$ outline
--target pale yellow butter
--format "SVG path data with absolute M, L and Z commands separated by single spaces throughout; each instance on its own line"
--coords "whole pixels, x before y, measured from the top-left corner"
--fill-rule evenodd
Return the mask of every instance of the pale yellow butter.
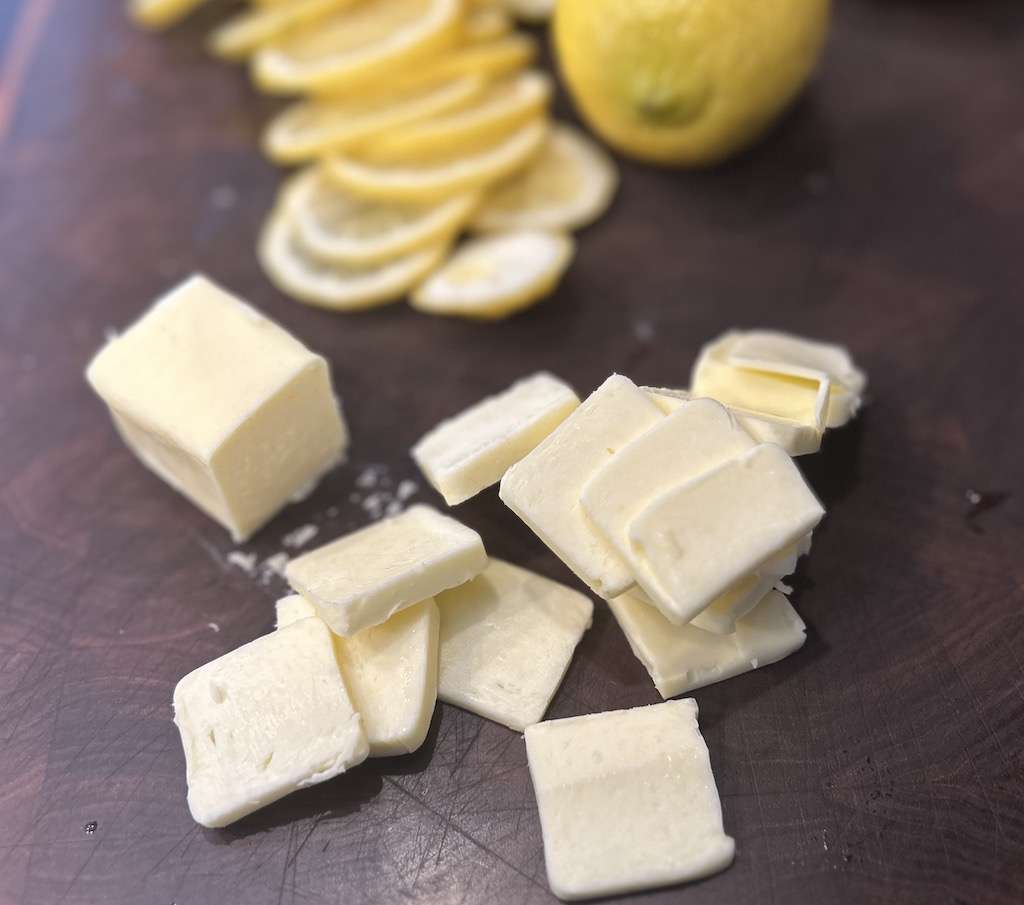
M 364 630 L 348 638 L 332 634 L 337 658 L 354 707 L 361 717 L 372 757 L 392 756 L 413 752 L 422 745 L 430 725 L 437 695 L 438 632 L 439 620 L 437 606 L 431 598 L 403 610 L 381 624 Z M 316 618 L 313 606 L 299 595 L 292 595 L 276 602 L 278 630 L 301 619 Z
M 107 344 L 94 358 L 85 373 L 90 384 L 108 406 L 119 432 L 141 461 L 229 530 L 236 541 L 245 540 L 288 502 L 309 492 L 322 475 L 342 459 L 349 437 L 332 389 L 327 363 L 262 314 L 201 276 L 193 276 L 156 302 L 133 326 Z

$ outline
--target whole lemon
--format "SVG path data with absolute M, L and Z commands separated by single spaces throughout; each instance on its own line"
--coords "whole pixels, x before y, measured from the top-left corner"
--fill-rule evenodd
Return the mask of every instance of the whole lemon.
M 585 119 L 607 142 L 628 155 L 664 164 L 697 166 L 715 163 L 745 147 L 761 134 L 802 88 L 813 69 L 827 32 L 829 0 L 557 0 L 553 33 L 560 71 Z

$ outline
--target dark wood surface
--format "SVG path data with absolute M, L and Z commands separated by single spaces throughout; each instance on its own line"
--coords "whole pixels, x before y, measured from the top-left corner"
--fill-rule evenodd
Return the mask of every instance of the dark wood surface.
M 768 325 L 847 343 L 871 377 L 871 405 L 802 467 L 830 510 L 796 582 L 795 604 L 810 626 L 807 647 L 782 663 L 695 693 L 737 856 L 733 868 L 702 883 L 635 898 L 646 903 L 1018 905 L 1024 898 L 1024 407 L 1024 268 L 1024 12 L 1018 2 L 843 2 L 825 63 L 812 90 L 757 149 L 715 172 L 683 174 L 623 165 L 623 190 L 610 216 L 584 234 L 569 279 L 550 302 L 504 325 L 477 325 L 419 316 L 404 306 L 343 318 L 292 304 L 269 287 L 253 261 L 253 240 L 279 176 L 255 151 L 256 136 L 272 105 L 251 93 L 243 73 L 210 61 L 200 43 L 215 10 L 161 38 L 132 31 L 114 0 L 12 0 L 0 5 L 0 504 L 0 903 L 55 903 L 548 903 L 539 827 L 520 735 L 440 704 L 425 748 L 411 757 L 369 762 L 349 775 L 291 797 L 221 832 L 199 829 L 186 812 L 183 757 L 170 714 L 171 687 L 184 673 L 271 628 L 280 579 L 261 581 L 229 563 L 227 535 L 143 469 L 120 443 L 80 373 L 110 327 L 129 323 L 159 291 L 199 269 L 247 297 L 329 358 L 353 429 L 352 461 L 243 548 L 263 559 L 279 550 L 284 533 L 312 520 L 326 539 L 361 525 L 367 516 L 350 498 L 355 476 L 370 463 L 388 465 L 390 479 L 418 478 L 406 450 L 434 422 L 530 371 L 549 367 L 586 393 L 614 369 L 645 383 L 682 385 L 699 344 L 730 326 Z M 557 717 L 656 702 L 655 690 L 602 605 L 549 712 Z M 567 572 L 489 491 L 457 511 L 494 553 L 569 582 Z M 971 518 L 968 489 L 1009 494 Z

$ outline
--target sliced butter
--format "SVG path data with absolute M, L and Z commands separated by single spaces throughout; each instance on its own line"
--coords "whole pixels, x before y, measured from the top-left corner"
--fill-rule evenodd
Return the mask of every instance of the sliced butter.
M 191 672 L 178 683 L 174 692 L 174 713 L 185 753 L 189 808 L 195 821 L 206 827 L 222 827 L 298 789 L 330 779 L 367 758 L 368 744 L 360 719 L 350 699 L 334 653 L 330 631 L 320 620 L 306 619 L 243 646 Z
M 789 456 L 777 446 L 765 443 L 654 499 L 629 525 L 628 541 L 635 554 L 637 582 L 670 622 L 686 624 L 735 583 L 811 531 L 825 513 Z
M 292 560 L 285 569 L 286 578 L 293 588 L 313 605 L 317 614 L 335 632 L 346 637 L 383 622 L 401 610 L 471 579 L 485 567 L 487 559 L 481 539 L 475 531 L 427 506 L 418 505 L 397 516 L 378 522 Z
M 793 457 L 816 453 L 821 447 L 822 431 L 815 426 L 788 419 L 729 405 L 728 409 L 735 419 L 753 439 L 760 443 L 776 443 Z M 686 390 L 661 388 L 643 387 L 651 395 L 653 400 L 666 414 L 670 414 L 694 396 Z
M 707 749 L 697 724 L 697 705 L 691 698 L 648 706 L 539 723 L 526 729 L 527 756 L 539 810 L 549 886 L 560 899 L 576 899 L 615 895 L 699 879 L 726 868 L 733 860 L 735 844 L 724 832 L 721 807 Z
M 628 565 L 589 520 L 579 501 L 583 487 L 621 448 L 665 417 L 660 410 L 632 381 L 620 375 L 612 375 L 579 406 L 564 422 L 527 456 L 507 471 L 501 482 L 499 496 L 577 576 L 599 595 L 608 598 L 617 596 L 633 584 L 633 577 Z
M 591 623 L 593 604 L 587 596 L 525 569 L 491 558 L 486 569 L 472 581 L 437 596 L 441 617 L 438 697 L 443 700 L 519 731 L 541 720 L 569 665 L 577 643 Z
M 107 344 L 94 358 L 85 373 L 90 384 L 108 406 L 118 431 L 143 463 L 230 531 L 236 541 L 245 540 L 290 500 L 307 494 L 326 470 L 340 462 L 347 444 L 347 431 L 332 389 L 327 363 L 263 315 L 201 276 L 193 276 L 157 301 L 133 326 Z
M 569 386 L 554 376 L 541 372 L 519 381 L 503 392 L 487 398 L 440 424 L 423 437 L 412 449 L 412 456 L 432 486 L 441 493 L 448 505 L 456 505 L 498 482 L 507 470 L 531 451 L 579 405 L 579 399 Z
M 431 598 L 403 610 L 382 624 L 364 630 L 349 638 L 333 635 L 336 655 L 354 707 L 361 717 L 372 757 L 400 755 L 417 750 L 426 737 L 434 710 L 437 693 L 438 633 L 439 620 L 437 606 Z M 302 619 L 316 616 L 311 604 L 299 595 L 292 595 L 276 602 L 278 629 Z
M 770 590 L 745 617 L 737 620 L 735 633 L 725 635 L 706 632 L 692 625 L 675 625 L 664 618 L 658 610 L 632 592 L 609 602 L 613 613 L 623 631 L 633 652 L 645 667 L 662 697 L 669 698 L 778 661 L 801 647 L 805 640 L 805 625 L 783 594 Z

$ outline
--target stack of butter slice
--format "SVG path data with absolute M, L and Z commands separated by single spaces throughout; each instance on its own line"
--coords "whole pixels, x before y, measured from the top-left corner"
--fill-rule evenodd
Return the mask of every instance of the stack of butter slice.
M 473 0 L 289 0 L 253 5 L 221 24 L 209 38 L 210 51 L 226 60 L 248 62 L 257 88 L 272 94 L 301 96 L 270 120 L 261 139 L 264 151 L 276 164 L 305 167 L 283 188 L 265 223 L 256 251 L 264 271 L 280 290 L 299 301 L 337 311 L 364 310 L 409 296 L 414 308 L 427 313 L 490 320 L 505 318 L 553 293 L 571 262 L 575 248 L 568 234 L 594 221 L 609 206 L 619 178 L 610 156 L 573 126 L 550 121 L 551 78 L 530 66 L 538 50 L 533 36 L 513 30 L 513 17 L 535 20 L 550 12 L 550 4 L 535 0 L 498 3 Z M 169 24 L 199 0 L 135 0 L 135 18 L 154 27 Z M 452 255 L 457 237 L 464 232 L 503 234 L 470 239 Z
M 426 738 L 437 697 L 520 731 L 541 719 L 564 676 L 578 642 L 591 621 L 592 603 L 586 596 L 519 567 L 487 557 L 478 533 L 424 505 L 347 535 L 290 562 L 285 574 L 296 593 L 277 602 L 277 630 L 193 671 L 179 682 L 174 694 L 175 717 L 185 750 L 189 805 L 194 818 L 204 826 L 221 827 L 297 789 L 329 779 L 371 757 L 401 755 L 417 750 Z
M 656 397 L 620 375 L 611 376 L 530 453 L 504 473 L 499 496 L 593 591 L 608 600 L 635 653 L 644 663 L 662 694 L 668 697 L 780 658 L 802 644 L 804 627 L 781 592 L 783 578 L 795 569 L 797 558 L 809 549 L 811 532 L 825 513 L 786 451 L 774 444 L 759 443 L 724 406 L 711 399 L 678 400 L 670 412 L 658 405 Z

